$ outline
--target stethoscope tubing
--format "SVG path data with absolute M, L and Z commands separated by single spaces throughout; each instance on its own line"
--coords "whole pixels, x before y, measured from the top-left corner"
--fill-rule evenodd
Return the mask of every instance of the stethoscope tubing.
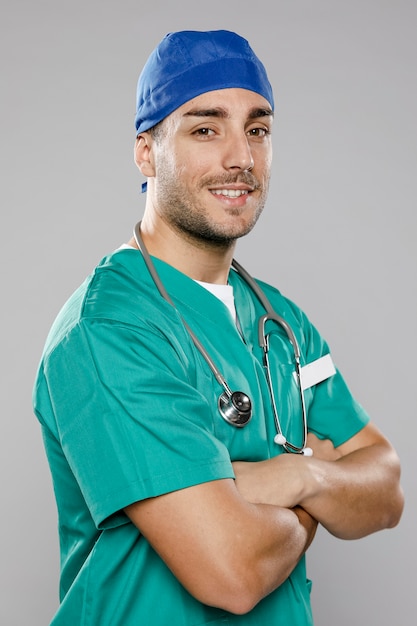
M 307 437 L 307 422 L 305 401 L 301 376 L 300 351 L 296 337 L 291 327 L 286 320 L 276 313 L 264 292 L 252 277 L 234 258 L 231 265 L 251 288 L 267 312 L 258 319 L 258 343 L 263 350 L 264 358 L 264 367 L 269 390 L 277 435 L 274 439 L 288 452 L 311 455 L 312 451 L 306 447 Z M 268 320 L 276 321 L 285 331 L 294 351 L 295 369 L 299 391 L 301 406 L 303 433 L 303 441 L 302 446 L 297 446 L 287 441 L 283 434 L 275 401 L 268 358 L 269 345 L 268 338 L 265 332 L 265 325 Z M 227 419 L 221 409 L 221 403 L 225 396 L 229 401 L 235 395 L 243 392 L 232 392 L 223 375 L 201 342 L 183 318 L 180 318 L 194 344 L 207 363 L 214 376 L 224 391 L 219 400 L 219 408 L 222 415 L 228 422 L 238 427 L 244 426 L 250 419 L 251 415 L 242 422 Z M 134 236 L 137 246 L 141 251 L 148 270 L 161 296 L 176 310 L 175 305 L 165 288 L 158 274 L 141 235 L 140 228 L 141 222 L 138 222 L 134 229 Z
M 177 310 L 174 303 L 165 288 L 158 274 L 143 240 L 140 230 L 140 221 L 135 227 L 134 234 L 136 242 L 143 255 L 147 268 L 161 296 L 176 310 Z M 216 379 L 230 397 L 232 393 L 224 377 L 198 338 L 189 326 L 185 320 L 181 316 L 181 320 L 185 327 L 194 344 L 201 354 L 202 354 Z

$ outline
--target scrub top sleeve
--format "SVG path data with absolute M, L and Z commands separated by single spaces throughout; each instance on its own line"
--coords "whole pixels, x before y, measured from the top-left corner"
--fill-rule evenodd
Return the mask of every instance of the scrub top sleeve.
M 189 378 L 193 370 L 192 355 L 180 354 L 167 338 L 148 329 L 128 328 L 117 323 L 91 320 L 81 322 L 45 361 L 45 374 L 62 448 L 97 527 L 113 524 L 109 518 L 126 506 L 136 501 L 217 479 L 234 477 L 228 450 L 212 433 L 212 409 L 201 391 L 197 390 Z
M 336 447 L 347 441 L 356 434 L 370 421 L 370 417 L 363 407 L 353 396 L 343 376 L 336 366 L 336 371 L 334 375 L 306 390 L 305 397 L 308 408 L 308 430 L 323 439 L 330 439 Z M 330 348 L 316 328 L 302 311 L 292 303 L 288 301 L 292 310 L 298 321 L 298 326 L 301 331 L 299 338 L 301 349 L 306 363 L 310 363 L 330 353 Z
M 312 390 L 313 399 L 308 414 L 309 431 L 315 434 L 322 439 L 330 439 L 336 447 L 347 441 L 361 430 L 370 421 L 370 417 L 362 406 L 352 395 L 340 371 L 336 368 L 336 373 L 325 381 L 317 384 Z

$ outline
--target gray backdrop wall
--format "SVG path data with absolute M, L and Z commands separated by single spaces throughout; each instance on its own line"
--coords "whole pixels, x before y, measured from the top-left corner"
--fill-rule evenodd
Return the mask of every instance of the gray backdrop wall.
M 341 542 L 320 531 L 309 556 L 309 573 L 313 578 L 313 603 L 318 626 L 407 625 L 414 622 L 417 499 L 416 494 L 416 319 L 417 9 L 416 0 L 264 0 L 261 4 L 244 0 L 212 0 L 208 3 L 110 0 L 3 0 L 1 7 L 1 167 L 2 275 L 1 476 L 0 623 L 5 626 L 46 626 L 56 606 L 59 563 L 54 499 L 39 430 L 31 409 L 31 389 L 45 336 L 61 304 L 101 257 L 127 239 L 144 206 L 139 177 L 132 160 L 135 87 L 138 73 L 149 52 L 167 32 L 179 29 L 232 29 L 247 37 L 268 68 L 277 99 L 274 174 L 269 203 L 256 231 L 238 245 L 238 258 L 257 276 L 269 280 L 303 307 L 331 344 L 335 359 L 355 393 L 400 452 L 407 503 L 401 524 L 396 528 L 356 542 Z

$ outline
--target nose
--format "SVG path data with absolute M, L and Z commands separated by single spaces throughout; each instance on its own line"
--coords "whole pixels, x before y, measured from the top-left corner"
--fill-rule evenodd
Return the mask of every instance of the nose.
M 234 133 L 229 138 L 227 142 L 227 147 L 224 156 L 224 167 L 228 170 L 244 170 L 249 171 L 253 169 L 254 165 L 254 161 L 248 139 L 245 133 L 239 132 L 241 133 Z

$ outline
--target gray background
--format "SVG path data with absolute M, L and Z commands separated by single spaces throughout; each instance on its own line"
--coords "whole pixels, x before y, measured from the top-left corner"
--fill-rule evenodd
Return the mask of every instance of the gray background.
M 277 101 L 273 182 L 268 206 L 256 231 L 240 243 L 237 256 L 253 273 L 272 282 L 304 308 L 332 346 L 335 359 L 354 392 L 401 454 L 407 503 L 401 524 L 396 528 L 356 542 L 341 542 L 320 531 L 309 555 L 309 573 L 314 579 L 312 599 L 318 626 L 405 625 L 415 622 L 416 552 L 415 528 L 417 516 L 415 454 L 416 422 L 416 304 L 417 4 L 415 0 L 281 1 L 212 0 L 208 4 L 187 0 L 178 2 L 19 0 L 3 0 L 1 7 L 1 158 L 2 284 L 1 469 L 0 623 L 5 626 L 45 626 L 57 604 L 58 554 L 55 507 L 38 425 L 31 412 L 31 389 L 45 336 L 61 304 L 101 257 L 127 239 L 144 206 L 139 177 L 132 160 L 134 104 L 137 75 L 149 52 L 167 32 L 179 29 L 229 28 L 247 37 L 268 68 Z

